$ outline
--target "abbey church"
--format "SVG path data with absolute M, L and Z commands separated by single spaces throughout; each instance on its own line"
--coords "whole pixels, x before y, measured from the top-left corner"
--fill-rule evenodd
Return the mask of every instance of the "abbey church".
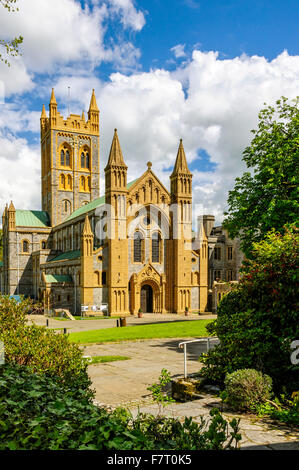
M 93 90 L 87 116 L 70 114 L 65 120 L 58 110 L 53 89 L 47 114 L 44 105 L 41 114 L 41 211 L 16 209 L 12 201 L 6 205 L 2 218 L 3 240 L 3 260 L 0 264 L 0 293 L 12 295 L 24 295 L 42 301 L 46 309 L 67 309 L 72 313 L 80 314 L 82 308 L 100 310 L 102 304 L 107 304 L 110 315 L 134 315 L 140 310 L 150 313 L 183 313 L 187 307 L 190 312 L 203 313 L 211 310 L 213 281 L 237 281 L 241 257 L 238 240 L 230 240 L 223 227 L 214 227 L 215 218 L 209 214 L 198 217 L 198 227 L 192 228 L 192 175 L 188 168 L 182 139 L 179 143 L 168 190 L 157 178 L 149 161 L 138 179 L 128 182 L 126 161 L 115 128 L 109 156 L 100 156 L 100 127 L 99 110 Z M 105 195 L 100 198 L 100 170 L 103 164 L 105 175 Z

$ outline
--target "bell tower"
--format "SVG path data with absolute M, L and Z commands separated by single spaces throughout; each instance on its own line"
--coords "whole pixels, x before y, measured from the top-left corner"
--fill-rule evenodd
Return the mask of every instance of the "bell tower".
M 83 205 L 99 197 L 100 190 L 99 185 L 100 178 L 99 145 L 99 113 L 94 90 L 92 91 L 87 122 L 83 111 L 81 115 L 70 114 L 65 120 L 58 110 L 54 89 L 52 90 L 49 106 L 49 118 L 43 105 L 40 121 L 41 135 L 41 157 L 42 209 L 50 214 L 51 225 L 55 226 L 67 219 L 71 213 Z
M 109 257 L 108 292 L 109 304 L 109 311 L 114 313 L 129 314 L 128 268 L 128 245 L 126 225 L 127 195 L 127 167 L 125 164 L 116 129 L 115 129 L 109 156 L 108 162 L 105 168 L 105 202 L 111 206 L 111 212 L 108 219 L 110 225 L 109 230 L 110 236 L 108 237 Z

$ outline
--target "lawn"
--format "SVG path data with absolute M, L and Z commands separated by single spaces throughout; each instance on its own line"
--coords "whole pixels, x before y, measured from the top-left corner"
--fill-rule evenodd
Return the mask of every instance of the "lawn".
M 194 338 L 209 336 L 205 326 L 212 321 L 210 320 L 195 320 L 193 321 L 181 321 L 132 326 L 118 328 L 116 327 L 104 329 L 79 332 L 69 334 L 69 338 L 71 342 L 87 344 L 85 343 L 99 343 L 121 341 L 126 341 L 144 339 L 167 338 Z
M 118 361 L 128 360 L 131 359 L 130 357 L 126 356 L 92 356 L 91 359 L 90 365 L 94 364 L 111 362 Z

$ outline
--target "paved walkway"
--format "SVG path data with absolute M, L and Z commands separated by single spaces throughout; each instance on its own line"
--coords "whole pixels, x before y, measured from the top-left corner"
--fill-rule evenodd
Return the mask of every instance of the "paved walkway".
M 120 361 L 89 366 L 89 373 L 96 391 L 96 401 L 100 404 L 114 408 L 118 405 L 127 406 L 135 415 L 138 410 L 154 414 L 158 413 L 158 406 L 152 403 L 152 399 L 147 387 L 157 381 L 162 368 L 168 369 L 173 378 L 182 376 L 184 369 L 182 350 L 177 349 L 179 342 L 187 339 L 176 338 L 178 339 L 163 339 L 85 346 L 84 351 L 86 355 L 122 355 L 132 357 L 126 361 Z M 230 419 L 235 416 L 241 418 L 240 427 L 242 436 L 241 449 L 292 449 L 299 450 L 299 430 L 293 431 L 281 425 L 274 424 L 269 421 L 246 415 L 238 415 L 224 408 L 223 413 L 226 418 Z M 214 395 L 208 394 L 202 394 L 202 399 L 186 403 L 176 403 L 165 408 L 165 414 L 182 418 L 186 416 L 192 416 L 196 421 L 200 422 L 200 416 L 208 416 L 212 406 L 222 407 L 221 400 Z M 188 373 L 197 373 L 200 369 L 201 365 L 198 361 L 199 354 L 204 351 L 204 345 L 196 343 L 188 346 Z
M 89 366 L 89 371 L 96 393 L 96 401 L 103 405 L 114 407 L 118 405 L 126 406 L 136 415 L 138 407 L 142 411 L 154 414 L 158 413 L 158 407 L 153 403 L 147 387 L 157 382 L 162 368 L 168 369 L 173 377 L 179 377 L 183 375 L 184 368 L 183 351 L 178 349 L 179 342 L 188 340 L 186 338 L 179 338 L 175 339 L 161 339 L 82 346 L 85 355 L 115 355 L 130 356 L 130 360 L 99 364 Z M 237 415 L 224 408 L 223 413 L 226 418 L 241 416 L 241 432 L 242 436 L 241 449 L 294 449 L 299 450 L 299 430 L 295 431 L 280 424 L 274 424 L 269 421 L 246 415 Z M 200 421 L 200 416 L 207 416 L 212 406 L 221 406 L 221 400 L 213 395 L 202 394 L 202 399 L 186 403 L 180 403 L 173 404 L 166 408 L 165 413 L 182 418 L 186 416 L 192 416 L 195 420 Z M 54 319 L 49 319 L 49 328 L 69 328 L 69 331 L 80 331 L 112 327 L 116 325 L 116 319 L 102 320 L 60 321 Z M 145 314 L 141 320 L 136 317 L 127 317 L 127 325 L 137 325 L 162 321 L 169 321 L 196 320 L 200 318 L 215 318 L 215 315 L 191 315 L 187 317 L 182 317 L 175 315 L 163 315 Z M 198 361 L 199 354 L 204 351 L 204 345 L 197 343 L 188 346 L 188 373 L 197 373 L 200 369 L 201 365 Z M 32 316 L 31 320 L 40 325 L 46 325 L 46 319 L 42 316 Z

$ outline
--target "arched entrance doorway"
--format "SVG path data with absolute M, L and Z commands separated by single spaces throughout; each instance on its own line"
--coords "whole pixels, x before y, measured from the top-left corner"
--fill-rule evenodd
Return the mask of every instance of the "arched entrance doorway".
M 143 312 L 148 313 L 153 313 L 153 291 L 152 287 L 148 284 L 146 284 L 142 286 L 140 294 L 140 306 Z

